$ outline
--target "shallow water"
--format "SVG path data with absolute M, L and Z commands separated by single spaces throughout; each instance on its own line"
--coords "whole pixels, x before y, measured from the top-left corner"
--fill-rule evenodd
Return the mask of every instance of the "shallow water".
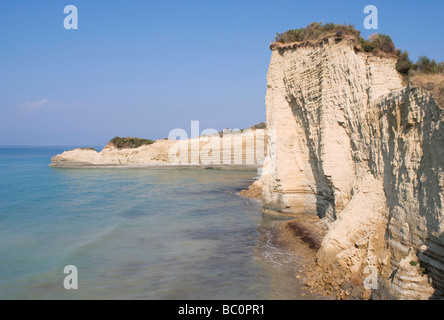
M 68 148 L 3 148 L 0 152 L 0 299 L 297 299 L 314 298 L 301 294 L 301 283 L 295 277 L 297 258 L 274 245 L 272 240 L 275 221 L 263 217 L 258 203 L 241 197 L 236 193 L 248 186 L 257 173 L 253 171 L 201 170 L 99 169 L 65 169 L 49 168 L 50 157 Z M 67 265 L 75 265 L 78 270 L 79 290 L 65 290 L 63 268 Z

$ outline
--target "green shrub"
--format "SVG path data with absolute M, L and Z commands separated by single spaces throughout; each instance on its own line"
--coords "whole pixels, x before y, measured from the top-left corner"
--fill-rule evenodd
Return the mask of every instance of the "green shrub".
M 401 49 L 398 53 L 398 60 L 396 66 L 396 70 L 400 73 L 404 75 L 408 75 L 413 65 L 412 61 L 410 60 L 409 55 L 407 51 L 401 51 Z
M 430 59 L 426 56 L 420 56 L 417 62 L 414 66 L 413 69 L 421 73 L 431 74 L 435 74 L 443 71 L 443 64 L 442 62 L 438 64 L 434 59 L 432 60 Z
M 144 145 L 149 145 L 154 143 L 155 141 L 147 139 L 128 137 L 114 137 L 110 142 L 112 145 L 119 149 L 130 148 L 137 148 Z
M 256 129 L 266 129 L 266 124 L 265 122 L 261 122 L 257 124 L 256 124 L 249 128 Z
M 384 54 L 388 54 L 397 57 L 396 70 L 403 76 L 405 81 L 411 81 L 416 74 L 420 78 L 428 75 L 444 74 L 444 62 L 438 62 L 425 56 L 421 56 L 415 64 L 410 60 L 408 52 L 396 49 L 393 41 L 390 36 L 383 34 L 374 34 L 367 40 L 360 36 L 360 31 L 356 30 L 353 25 L 327 23 L 325 24 L 314 22 L 304 28 L 289 30 L 283 33 L 278 33 L 275 39 L 275 43 L 288 43 L 320 40 L 327 37 L 334 37 L 338 38 L 351 37 L 356 39 L 355 50 L 370 53 L 377 55 Z M 441 82 L 434 86 L 434 93 L 438 98 L 438 102 L 444 105 L 444 83 Z M 433 81 L 440 81 L 441 76 L 433 76 L 438 79 Z
M 339 24 L 328 23 L 324 25 L 321 23 L 313 22 L 305 28 L 289 30 L 283 33 L 277 33 L 275 40 L 275 42 L 285 43 L 298 42 L 308 41 L 313 40 L 318 40 L 324 37 L 337 35 L 338 37 L 342 37 L 346 35 L 354 36 L 358 38 L 360 35 L 360 31 L 356 30 L 353 25 Z
M 390 54 L 396 54 L 397 52 L 394 44 L 390 36 L 383 34 L 373 34 L 368 41 L 364 39 L 360 36 L 360 31 L 356 30 L 353 25 L 339 24 L 328 23 L 324 25 L 325 24 L 314 22 L 304 28 L 289 30 L 283 33 L 278 33 L 275 39 L 275 42 L 280 43 L 289 43 L 296 42 L 315 41 L 330 36 L 334 36 L 338 38 L 342 38 L 346 36 L 350 36 L 356 38 L 360 43 L 365 52 L 377 52 L 378 50 Z
M 404 52 L 400 51 L 398 54 L 398 61 L 396 65 L 396 68 L 398 72 L 404 75 L 429 74 L 433 74 L 444 73 L 444 62 L 437 63 L 434 59 L 431 59 L 426 56 L 420 56 L 415 64 L 408 58 L 408 54 L 405 50 Z
M 373 34 L 373 35 L 369 37 L 370 41 L 374 43 L 377 49 L 378 49 L 383 52 L 391 54 L 395 54 L 396 53 L 396 49 L 394 44 L 393 41 L 390 36 L 383 34 Z
M 340 38 L 342 38 L 346 36 L 345 30 L 344 32 L 341 28 L 340 30 L 339 30 L 336 32 L 335 37 Z
M 414 66 L 414 70 L 417 71 L 425 73 L 429 73 L 431 60 L 426 56 L 420 56 L 418 59 L 418 60 Z
M 373 52 L 375 51 L 377 47 L 375 43 L 372 41 L 365 40 L 365 39 L 361 37 L 360 36 L 359 41 L 362 47 L 365 52 Z

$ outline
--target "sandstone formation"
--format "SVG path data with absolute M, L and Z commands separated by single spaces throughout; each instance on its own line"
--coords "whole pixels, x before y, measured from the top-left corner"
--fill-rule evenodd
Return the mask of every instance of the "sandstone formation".
M 158 140 L 153 144 L 141 146 L 133 149 L 129 148 L 119 149 L 109 143 L 99 152 L 93 150 L 80 148 L 64 152 L 52 158 L 50 167 L 69 167 L 73 168 L 84 167 L 129 167 L 174 168 L 181 167 L 218 168 L 257 168 L 262 166 L 266 152 L 265 129 L 247 129 L 242 132 L 238 131 L 229 132 L 225 130 L 225 134 L 221 137 L 217 135 L 207 136 L 186 140 Z
M 377 56 L 357 51 L 353 39 L 337 39 L 332 37 L 311 45 L 271 46 L 272 54 L 267 80 L 266 109 L 268 136 L 268 152 L 261 177 L 263 208 L 265 213 L 292 216 L 309 213 L 320 217 L 328 229 L 317 255 L 317 268 L 332 278 L 338 288 L 349 282 L 361 284 L 363 290 L 371 291 L 372 298 L 425 299 L 444 296 L 444 223 L 443 219 L 444 185 L 444 136 L 443 109 L 438 106 L 432 95 L 422 89 L 403 84 L 395 68 L 396 58 Z

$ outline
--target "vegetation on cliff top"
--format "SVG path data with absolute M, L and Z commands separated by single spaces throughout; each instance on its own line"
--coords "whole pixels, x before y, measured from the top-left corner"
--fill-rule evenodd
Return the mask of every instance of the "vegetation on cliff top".
M 396 65 L 396 68 L 399 73 L 410 76 L 418 74 L 444 74 L 444 62 L 437 63 L 434 59 L 431 59 L 426 56 L 420 56 L 417 62 L 413 63 L 409 58 L 408 52 L 399 50 L 398 53 L 398 61 Z
M 260 129 L 266 129 L 266 124 L 265 122 L 261 122 L 259 123 L 254 125 L 249 128 L 251 129 L 255 129 L 253 130 Z
M 419 57 L 417 62 L 413 63 L 409 58 L 407 51 L 399 51 L 396 68 L 399 73 L 403 75 L 405 80 L 432 93 L 436 100 L 439 106 L 444 107 L 444 62 L 437 63 L 434 59 L 431 59 L 426 56 Z
M 370 37 L 369 40 L 365 40 L 360 34 L 360 31 L 355 29 L 354 25 L 339 24 L 329 23 L 325 24 L 314 22 L 304 28 L 289 30 L 283 33 L 279 33 L 278 32 L 274 42 L 284 44 L 288 43 L 309 42 L 318 41 L 329 37 L 344 38 L 348 37 L 356 39 L 357 41 L 355 48 L 358 50 L 377 54 L 383 53 L 395 55 L 398 53 L 390 36 L 382 34 L 375 34 Z
M 304 28 L 289 30 L 283 33 L 278 33 L 275 39 L 275 43 L 284 45 L 291 43 L 309 43 L 332 37 L 339 39 L 346 38 L 351 38 L 356 40 L 354 49 L 377 55 L 389 55 L 397 58 L 396 70 L 404 77 L 405 81 L 421 87 L 431 92 L 437 98 L 438 104 L 444 106 L 444 62 L 438 62 L 425 56 L 421 56 L 415 64 L 410 60 L 408 52 L 396 48 L 393 41 L 390 36 L 383 34 L 375 34 L 371 36 L 366 40 L 360 35 L 360 31 L 356 30 L 353 25 L 339 24 L 329 23 L 325 24 L 314 22 Z
M 249 129 L 255 130 L 260 129 L 266 129 L 266 127 L 267 127 L 265 122 L 260 122 L 246 129 L 240 129 L 241 134 L 242 133 Z M 224 133 L 223 129 L 222 131 L 219 131 L 219 135 L 222 139 Z M 227 128 L 224 130 L 228 130 L 231 131 L 231 130 Z
M 342 37 L 346 35 L 351 35 L 356 37 L 360 37 L 360 31 L 356 30 L 353 25 L 344 25 L 329 23 L 324 25 L 321 23 L 313 22 L 305 28 L 295 29 L 289 30 L 283 33 L 277 33 L 275 40 L 275 42 L 280 43 L 305 42 L 303 41 L 316 41 L 329 36 L 333 36 L 337 35 Z
M 126 149 L 137 148 L 144 145 L 149 145 L 154 143 L 155 141 L 148 139 L 137 138 L 129 137 L 118 137 L 118 136 L 114 138 L 108 143 L 119 149 Z

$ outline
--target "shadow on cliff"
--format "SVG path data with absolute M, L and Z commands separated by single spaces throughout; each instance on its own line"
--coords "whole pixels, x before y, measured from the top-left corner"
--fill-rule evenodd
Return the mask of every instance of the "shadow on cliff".
M 442 172 L 444 167 L 444 122 L 443 111 L 432 100 L 428 101 L 420 100 L 415 94 L 417 89 L 407 87 L 403 102 L 398 106 L 394 104 L 386 111 L 390 129 L 388 133 L 389 148 L 383 155 L 385 163 L 391 166 L 385 169 L 384 180 L 384 188 L 388 202 L 391 206 L 386 237 L 390 238 L 397 233 L 404 233 L 400 226 L 395 225 L 401 221 L 408 225 L 409 237 L 404 246 L 414 248 L 422 269 L 431 281 L 434 292 L 432 299 L 443 298 L 444 292 L 444 236 L 441 232 L 442 217 L 444 206 L 442 194 L 443 190 Z M 412 190 L 413 202 L 409 204 L 405 199 L 406 193 Z M 389 226 L 394 220 L 393 231 Z M 400 212 L 405 215 L 399 219 Z M 412 137 L 419 137 L 413 142 Z M 422 155 L 417 151 L 422 148 Z M 419 163 L 419 166 L 415 168 L 415 163 Z M 415 115 L 421 115 L 416 120 Z
M 309 133 L 310 124 L 306 115 L 304 115 L 304 111 L 300 104 L 295 100 L 289 102 L 295 121 L 298 119 L 302 122 L 302 127 L 306 130 L 304 130 L 306 142 L 306 145 L 309 151 L 309 162 L 316 186 L 315 194 L 316 198 L 316 212 L 318 217 L 322 219 L 328 214 L 330 220 L 336 220 L 335 196 L 332 183 L 325 174 L 317 154 L 320 154 L 321 150 L 316 150 L 315 145 Z
M 380 106 L 382 113 L 379 118 L 382 123 L 379 127 L 383 130 L 374 145 L 375 150 L 380 149 L 384 165 L 378 169 L 376 163 L 369 167 L 373 175 L 383 175 L 384 190 L 390 210 L 388 224 L 394 223 L 392 231 L 387 228 L 386 238 L 391 238 L 390 232 L 395 232 L 397 237 L 406 231 L 399 229 L 405 226 L 396 226 L 398 215 L 402 215 L 401 219 L 408 225 L 409 234 L 403 246 L 416 249 L 421 267 L 431 281 L 434 292 L 431 299 L 442 299 L 444 294 L 444 235 L 441 228 L 444 205 L 443 201 L 444 135 L 444 110 L 439 108 L 433 101 L 417 93 L 415 88 L 407 87 L 400 105 L 395 101 L 383 101 L 387 106 Z M 295 121 L 304 128 L 306 143 L 310 158 L 309 163 L 316 185 L 316 213 L 321 219 L 326 216 L 335 220 L 336 214 L 334 188 L 328 176 L 326 176 L 319 158 L 321 151 L 313 139 L 319 138 L 310 136 L 310 127 L 317 125 L 310 122 L 304 107 L 306 103 L 301 95 L 298 100 L 293 96 L 289 102 Z M 389 142 L 381 148 L 381 140 Z M 315 116 L 320 117 L 319 108 Z M 407 200 L 410 195 L 411 201 Z
M 434 294 L 429 298 L 433 300 L 437 299 L 441 300 L 444 299 L 444 274 L 442 268 L 437 268 L 436 264 L 437 260 L 439 264 L 444 264 L 444 261 L 442 261 L 442 255 L 437 256 L 438 253 L 437 250 L 443 250 L 444 238 L 444 234 L 442 234 L 438 237 L 432 237 L 426 240 L 426 245 L 428 249 L 423 252 L 419 252 L 418 256 L 420 260 L 420 266 L 431 281 L 432 286 L 434 290 Z M 440 249 L 436 248 L 440 246 Z
M 423 142 L 424 148 L 424 157 L 428 157 L 428 161 L 422 161 L 418 172 L 422 175 L 421 180 L 427 182 L 421 184 L 421 188 L 419 192 L 419 199 L 420 205 L 419 212 L 420 216 L 425 217 L 427 226 L 427 238 L 425 241 L 426 250 L 417 254 L 421 264 L 426 268 L 426 272 L 432 282 L 435 293 L 431 298 L 438 298 L 442 299 L 444 295 L 444 234 L 440 232 L 440 226 L 443 210 L 442 195 L 443 191 L 441 178 L 439 174 L 444 169 L 444 124 L 442 121 L 438 128 L 424 134 L 425 138 Z
M 432 109 L 433 104 L 425 111 L 425 115 L 423 119 L 423 130 L 422 135 L 423 157 L 418 172 L 418 179 L 420 183 L 418 195 L 419 205 L 419 216 L 426 218 L 427 233 L 427 237 L 424 242 L 425 247 L 419 248 L 417 255 L 420 261 L 420 265 L 425 268 L 426 273 L 430 279 L 435 292 L 431 299 L 444 298 L 444 235 L 441 231 L 442 216 L 444 208 L 442 193 L 444 192 L 443 187 L 444 151 L 444 111 L 437 106 Z

